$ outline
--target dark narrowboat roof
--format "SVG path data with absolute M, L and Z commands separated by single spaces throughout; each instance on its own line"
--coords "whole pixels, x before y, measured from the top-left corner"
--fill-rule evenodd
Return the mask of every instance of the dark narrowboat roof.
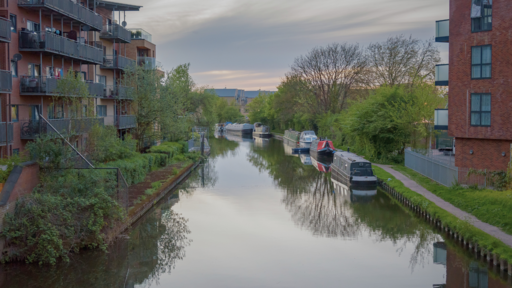
M 336 152 L 335 155 L 336 156 L 340 156 L 352 162 L 362 162 L 371 163 L 371 162 L 360 156 L 356 154 L 350 152 L 344 151 L 340 152 Z

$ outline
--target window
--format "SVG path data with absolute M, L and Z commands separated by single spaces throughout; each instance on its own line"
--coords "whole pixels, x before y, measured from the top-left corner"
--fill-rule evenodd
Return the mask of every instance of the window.
M 11 118 L 12 122 L 18 122 L 19 120 L 19 115 L 18 111 L 19 113 L 18 105 L 12 105 L 11 108 Z
M 29 111 L 29 119 L 32 120 L 39 120 L 39 106 L 35 105 L 31 105 Z
M 34 77 L 39 77 L 40 75 L 40 65 L 38 64 L 29 63 L 28 66 L 28 72 L 29 76 Z
M 11 151 L 13 152 L 12 155 L 19 155 L 20 151 L 20 149 L 18 148 L 14 149 Z
M 100 83 L 106 86 L 106 76 L 100 75 L 96 75 L 96 82 L 99 83 Z
M 11 67 L 12 77 L 17 78 L 18 76 L 18 70 L 17 61 L 11 60 Z
M 83 105 L 82 108 L 82 117 L 87 117 L 87 111 L 88 113 L 87 107 L 88 107 L 87 105 Z
M 64 117 L 64 113 L 63 104 L 59 105 L 55 105 L 54 103 L 48 105 L 48 118 L 51 119 L 63 119 Z
M 40 24 L 29 20 L 27 20 L 27 30 L 32 31 L 36 31 L 34 32 L 40 31 Z
M 491 72 L 492 52 L 491 45 L 486 45 L 484 46 L 476 46 L 472 47 L 472 68 L 471 75 L 472 79 L 487 79 L 491 78 Z
M 491 126 L 491 94 L 471 94 L 471 126 Z
M 12 14 L 10 14 L 11 27 L 11 31 L 12 33 L 16 33 L 17 29 L 17 19 L 16 15 Z
M 98 105 L 97 107 L 96 105 L 97 111 L 97 116 L 100 117 L 106 117 L 107 115 L 107 106 L 105 105 Z
M 472 32 L 476 32 L 487 31 L 492 30 L 492 0 L 472 0 L 471 18 L 472 22 Z

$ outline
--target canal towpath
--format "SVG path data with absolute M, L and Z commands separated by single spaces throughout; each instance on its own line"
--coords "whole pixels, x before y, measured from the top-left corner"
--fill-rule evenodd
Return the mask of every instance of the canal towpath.
M 406 187 L 423 196 L 434 203 L 439 207 L 450 213 L 456 217 L 464 221 L 469 221 L 472 225 L 486 233 L 497 238 L 512 249 L 512 235 L 507 234 L 499 228 L 490 224 L 483 222 L 474 216 L 458 208 L 429 191 L 403 174 L 393 169 L 390 165 L 372 164 L 384 170 L 392 175 L 398 180 L 402 182 Z

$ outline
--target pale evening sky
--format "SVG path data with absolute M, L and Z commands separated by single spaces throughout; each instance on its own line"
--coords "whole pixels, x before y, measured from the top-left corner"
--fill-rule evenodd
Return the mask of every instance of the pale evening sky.
M 364 45 L 377 41 L 381 41 L 392 35 L 407 34 L 424 40 L 435 36 L 435 20 L 447 19 L 449 15 L 449 0 L 328 0 L 314 1 L 292 0 L 146 0 L 114 0 L 120 2 L 143 6 L 140 12 L 126 12 L 127 28 L 143 28 L 153 35 L 153 40 L 157 45 L 157 60 L 162 62 L 166 70 L 183 63 L 191 63 L 191 73 L 196 83 L 200 86 L 207 85 L 214 88 L 236 88 L 248 90 L 268 89 L 275 90 L 295 58 L 314 47 L 334 42 L 358 43 Z M 448 44 L 439 43 L 439 47 L 443 61 L 447 61 Z

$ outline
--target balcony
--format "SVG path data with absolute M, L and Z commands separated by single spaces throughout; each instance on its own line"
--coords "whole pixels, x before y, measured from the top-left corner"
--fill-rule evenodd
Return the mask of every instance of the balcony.
M 133 29 L 128 29 L 131 33 L 131 39 L 134 40 L 148 40 L 146 41 L 152 42 L 152 35 L 146 31 L 140 28 L 131 28 Z
M 449 84 L 449 64 L 437 64 L 435 70 L 435 85 L 438 86 L 448 86 Z
M 33 76 L 22 76 L 20 80 L 20 95 L 52 96 L 58 95 L 57 89 L 60 78 L 41 76 L 31 77 Z M 86 82 L 89 92 L 92 97 L 103 97 L 105 91 L 105 87 L 102 83 Z M 66 95 L 72 97 L 77 95 Z
M 103 21 L 100 15 L 81 5 L 76 3 L 78 1 L 64 0 L 18 0 L 18 7 L 22 7 L 26 9 L 30 9 L 37 10 L 42 9 L 45 14 L 53 13 L 57 13 L 65 17 L 69 18 L 70 21 L 76 21 L 82 24 L 90 27 L 90 31 L 102 31 Z
M 444 20 L 436 21 L 436 34 L 435 41 L 437 42 L 444 43 L 448 43 L 449 41 L 449 18 L 448 20 Z
M 104 118 L 83 118 L 71 119 L 65 118 L 67 119 L 49 119 L 48 121 L 61 135 L 65 136 L 78 135 L 87 133 L 96 125 L 104 126 Z M 20 123 L 21 130 L 20 139 L 29 140 L 35 139 L 43 135 L 49 135 L 53 137 L 59 137 L 58 133 L 48 125 L 48 123 L 43 120 L 22 120 Z
M 9 143 L 13 143 L 13 123 L 9 123 L 1 122 L 0 125 L 0 146 L 4 146 L 7 144 L 6 141 L 6 135 Z M 8 129 L 6 132 L 6 128 Z
M 118 128 L 119 129 L 124 129 L 135 128 L 136 126 L 136 116 L 134 115 L 121 115 L 123 116 L 118 116 L 116 120 L 116 125 Z
M 437 130 L 448 130 L 448 109 L 436 109 L 435 112 L 434 129 Z
M 122 56 L 116 55 L 118 56 L 109 55 L 108 56 L 104 56 L 103 63 L 101 64 L 101 68 L 104 69 L 119 69 L 123 70 L 128 68 L 133 65 L 135 65 L 135 60 L 131 59 Z
M 147 70 L 163 69 L 161 63 L 154 58 L 150 57 L 137 57 L 137 65 L 142 67 Z
M 10 42 L 11 40 L 11 21 L 7 19 L 0 17 L 0 42 Z
M 134 88 L 132 87 L 123 86 L 119 85 L 110 85 L 106 87 L 106 92 L 104 96 L 104 98 L 110 99 L 127 100 L 131 100 L 135 99 L 133 94 Z
M 12 91 L 12 75 L 11 71 L 1 70 L 0 71 L 0 93 L 11 93 Z
M 130 43 L 131 41 L 131 32 L 120 25 L 113 23 L 115 24 L 108 25 L 104 25 L 102 30 L 100 34 L 100 39 L 114 40 L 119 42 L 122 43 Z
M 19 50 L 24 51 L 45 52 L 59 55 L 82 61 L 82 64 L 103 64 L 103 50 L 89 45 L 83 44 L 71 39 L 60 36 L 48 31 L 41 31 L 37 32 L 31 31 L 20 31 L 19 40 Z

